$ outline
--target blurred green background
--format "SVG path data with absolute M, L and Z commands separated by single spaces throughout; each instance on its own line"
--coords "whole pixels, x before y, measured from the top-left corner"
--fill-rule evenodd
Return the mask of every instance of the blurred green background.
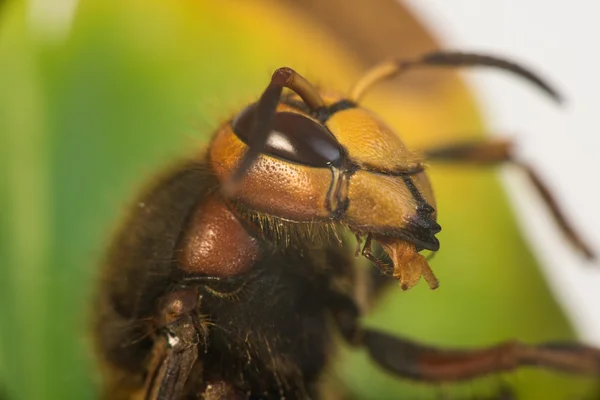
M 32 2 L 0 2 L 0 256 L 0 389 L 8 399 L 94 399 L 99 382 L 91 352 L 90 305 L 103 247 L 132 196 L 148 177 L 174 159 L 203 147 L 213 129 L 224 119 L 260 93 L 274 69 L 288 64 L 318 83 L 344 91 L 367 65 L 385 57 L 411 54 L 437 46 L 428 32 L 399 5 L 389 1 L 329 1 L 325 6 L 313 1 L 143 1 L 82 0 L 66 22 L 51 25 L 52 18 L 35 11 Z M 494 172 L 433 166 L 432 175 L 439 201 L 442 249 L 431 263 L 442 285 L 433 293 L 423 284 L 404 294 L 392 287 L 365 321 L 386 330 L 441 345 L 480 346 L 515 337 L 528 341 L 572 338 L 573 334 L 547 288 L 519 234 Z M 365 102 L 397 128 L 411 145 L 419 147 L 436 140 L 445 143 L 461 132 L 484 132 L 473 100 L 457 77 L 449 74 L 415 73 L 401 82 L 374 91 Z M 522 399 L 564 399 L 593 394 L 592 382 L 540 372 L 525 371 L 436 389 L 395 379 L 374 367 L 363 352 L 342 349 L 329 375 L 338 377 L 336 391 L 353 393 L 357 399 L 432 398 L 447 393 L 449 398 L 482 395 L 505 381 L 515 386 Z M 370 18 L 381 16 L 376 27 L 360 20 L 367 4 Z M 399 39 L 382 44 L 381 37 L 397 31 Z

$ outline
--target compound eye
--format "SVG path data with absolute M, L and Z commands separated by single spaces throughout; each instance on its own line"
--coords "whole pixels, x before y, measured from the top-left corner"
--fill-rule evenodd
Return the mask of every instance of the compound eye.
M 272 129 L 264 153 L 289 161 L 314 167 L 326 167 L 334 163 L 342 157 L 342 151 L 340 145 L 332 134 L 322 125 L 301 114 L 290 112 L 277 112 L 274 117 Z M 248 145 L 249 137 L 254 121 L 254 113 L 255 105 L 250 105 L 239 114 L 232 122 L 233 129 L 238 138 Z

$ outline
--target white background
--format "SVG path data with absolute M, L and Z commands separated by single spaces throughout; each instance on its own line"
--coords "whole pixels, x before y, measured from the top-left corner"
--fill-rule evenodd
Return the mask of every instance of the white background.
M 508 135 L 518 140 L 520 157 L 533 164 L 555 193 L 561 205 L 596 252 L 600 254 L 600 27 L 598 20 L 600 8 L 594 1 L 492 0 L 409 0 L 405 1 L 438 36 L 447 48 L 485 52 L 509 57 L 531 67 L 554 84 L 567 100 L 565 104 L 558 107 L 525 82 L 497 72 L 483 71 L 465 74 L 475 89 L 491 130 L 501 135 Z M 504 180 L 530 243 L 544 269 L 549 283 L 584 340 L 600 346 L 600 261 L 586 262 L 565 243 L 539 200 L 521 175 L 510 170 L 503 173 Z

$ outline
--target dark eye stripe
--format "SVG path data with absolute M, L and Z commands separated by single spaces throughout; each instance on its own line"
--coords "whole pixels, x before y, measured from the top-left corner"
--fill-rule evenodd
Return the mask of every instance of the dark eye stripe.
M 271 134 L 267 143 L 265 153 L 286 160 L 314 167 L 326 167 L 338 161 L 342 155 L 341 147 L 333 135 L 329 133 L 325 127 L 301 114 L 290 112 L 279 112 L 275 115 Z M 243 142 L 249 145 L 249 136 L 253 123 L 255 105 L 251 105 L 242 111 L 232 122 L 232 126 L 235 133 Z

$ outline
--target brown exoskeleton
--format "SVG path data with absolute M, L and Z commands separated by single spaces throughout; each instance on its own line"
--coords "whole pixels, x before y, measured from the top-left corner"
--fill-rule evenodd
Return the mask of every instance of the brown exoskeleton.
M 371 112 L 359 106 L 358 100 L 372 84 L 418 66 L 483 66 L 501 68 L 525 78 L 554 98 L 559 97 L 548 85 L 530 71 L 502 59 L 478 54 L 437 52 L 412 61 L 394 61 L 372 68 L 346 97 L 319 91 L 293 69 L 279 68 L 259 100 L 244 109 L 217 130 L 207 150 L 175 166 L 143 192 L 111 244 L 105 264 L 95 324 L 96 344 L 105 372 L 104 396 L 113 399 L 174 399 L 319 398 L 319 379 L 330 357 L 334 330 L 352 345 L 364 347 L 376 363 L 399 377 L 432 383 L 460 381 L 528 366 L 579 374 L 600 375 L 600 350 L 576 343 L 548 343 L 528 345 L 516 341 L 476 350 L 435 348 L 362 326 L 353 292 L 355 286 L 353 256 L 339 242 L 343 229 L 352 232 L 363 245 L 357 251 L 398 281 L 403 290 L 414 286 L 422 276 L 433 290 L 439 284 L 421 251 L 439 249 L 435 199 L 424 166 L 425 159 L 491 164 L 514 162 L 509 143 L 485 140 L 426 151 L 424 157 L 407 149 L 397 134 Z M 523 163 L 524 167 L 568 238 L 586 257 L 593 254 L 572 229 L 537 176 Z M 370 251 L 376 241 L 389 257 L 393 265 L 389 268 Z M 281 95 L 284 88 L 293 93 Z

